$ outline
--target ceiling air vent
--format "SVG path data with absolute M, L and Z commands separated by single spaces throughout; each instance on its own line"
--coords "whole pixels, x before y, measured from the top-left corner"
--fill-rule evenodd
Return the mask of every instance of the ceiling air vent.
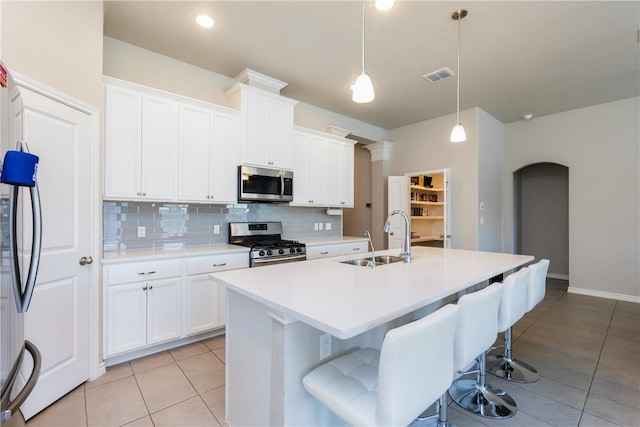
M 429 82 L 434 83 L 438 81 L 455 75 L 453 71 L 446 67 L 439 70 L 423 75 L 424 78 L 429 81 Z

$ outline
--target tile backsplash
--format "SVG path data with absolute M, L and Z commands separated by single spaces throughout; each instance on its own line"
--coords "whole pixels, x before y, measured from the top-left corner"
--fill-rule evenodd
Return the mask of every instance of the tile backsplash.
M 294 239 L 342 236 L 342 215 L 327 215 L 326 208 L 292 207 L 287 205 L 255 203 L 232 205 L 217 205 L 133 202 L 103 202 L 103 252 L 131 249 L 146 249 L 228 243 L 228 222 L 279 221 L 283 223 L 283 239 Z M 323 223 L 323 231 L 314 231 L 314 223 Z M 214 225 L 219 225 L 220 234 L 214 234 Z M 326 231 L 326 224 L 331 224 L 331 230 Z

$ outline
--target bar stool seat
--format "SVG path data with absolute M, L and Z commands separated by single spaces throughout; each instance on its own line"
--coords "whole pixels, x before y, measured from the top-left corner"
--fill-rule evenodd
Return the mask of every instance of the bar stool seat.
M 475 380 L 463 378 L 456 379 L 448 390 L 452 399 L 465 410 L 484 417 L 502 419 L 512 417 L 517 411 L 516 403 L 510 395 L 498 388 L 486 383 L 485 378 L 485 352 L 495 341 L 497 334 L 498 313 L 503 285 L 502 283 L 495 283 L 482 290 L 464 295 L 459 299 L 458 304 L 461 308 L 456 333 L 454 348 L 454 370 L 461 376 L 471 373 L 477 373 Z M 477 362 L 477 370 L 465 372 Z
M 312 395 L 338 416 L 351 425 L 358 426 L 407 426 L 447 390 L 453 378 L 453 345 L 459 309 L 456 305 L 450 304 L 423 318 L 387 332 L 380 351 L 370 348 L 365 348 L 332 360 L 314 369 L 303 378 L 303 386 Z

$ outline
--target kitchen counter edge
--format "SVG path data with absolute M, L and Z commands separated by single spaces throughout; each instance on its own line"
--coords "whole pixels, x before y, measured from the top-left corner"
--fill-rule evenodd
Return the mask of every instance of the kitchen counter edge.
M 102 263 L 107 264 L 125 261 L 138 261 L 177 258 L 196 256 L 213 255 L 227 253 L 249 253 L 249 248 L 237 245 L 223 244 L 218 244 L 214 245 L 187 246 L 179 249 L 165 249 L 161 248 L 153 249 L 141 249 L 120 251 L 106 252 L 103 254 Z

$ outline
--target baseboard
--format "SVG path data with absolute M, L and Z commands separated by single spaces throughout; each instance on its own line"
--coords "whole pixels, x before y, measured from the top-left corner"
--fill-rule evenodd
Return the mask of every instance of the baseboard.
M 567 290 L 568 293 L 578 294 L 609 299 L 635 303 L 640 303 L 640 297 L 630 295 L 613 293 L 573 287 L 569 286 Z
M 547 275 L 547 279 L 548 278 L 563 280 L 569 280 L 569 275 L 561 274 L 548 273 Z

